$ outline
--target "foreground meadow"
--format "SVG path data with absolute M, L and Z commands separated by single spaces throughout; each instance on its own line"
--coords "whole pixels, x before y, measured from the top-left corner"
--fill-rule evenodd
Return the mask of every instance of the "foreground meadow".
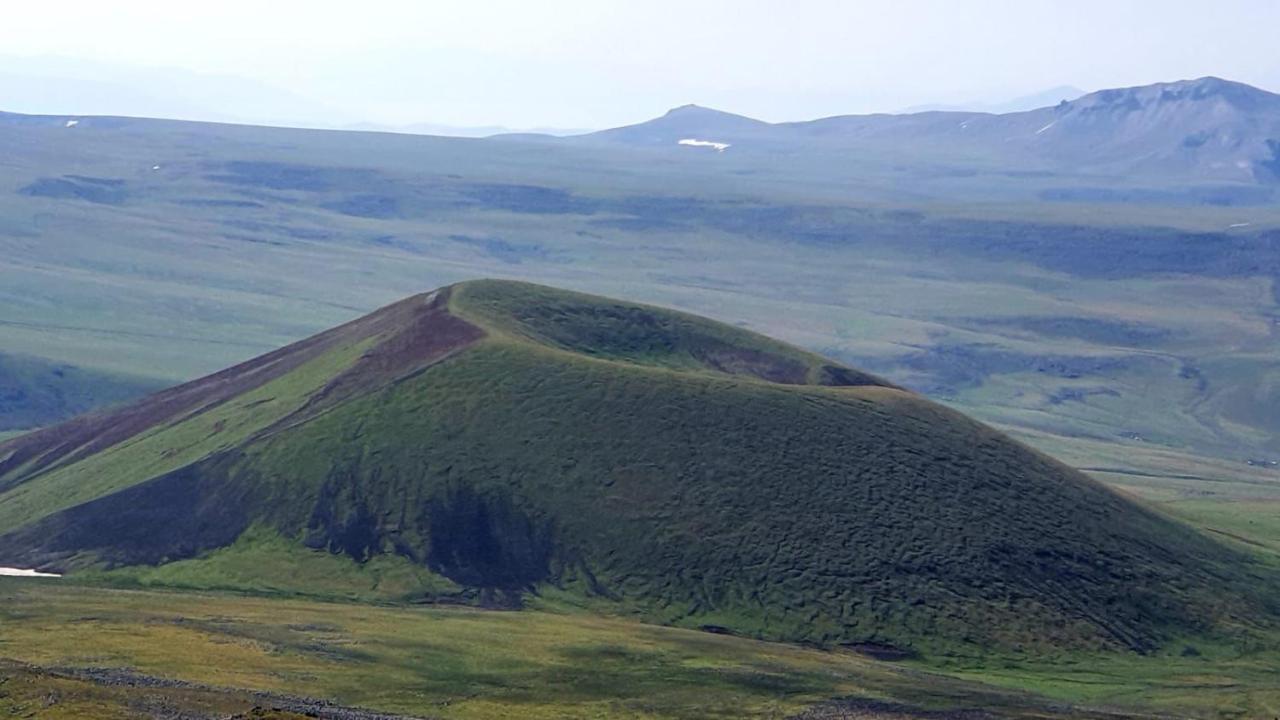
M 378 718 L 377 713 L 432 718 L 723 718 L 950 717 L 950 712 L 983 709 L 993 717 L 1262 717 L 1280 705 L 1274 681 L 1275 654 L 1201 648 L 1160 657 L 1119 656 L 1042 659 L 951 657 L 922 658 L 903 663 L 880 662 L 843 649 L 824 650 L 637 623 L 626 619 L 534 610 L 501 612 L 461 608 L 385 606 L 204 593 L 107 589 L 47 581 L 0 578 L 0 716 L 49 718 L 230 717 L 258 708 L 284 708 L 300 716 Z

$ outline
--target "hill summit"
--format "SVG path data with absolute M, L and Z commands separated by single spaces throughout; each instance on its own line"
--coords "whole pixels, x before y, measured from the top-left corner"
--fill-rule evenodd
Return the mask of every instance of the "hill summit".
M 227 554 L 268 537 L 299 557 L 335 557 L 348 572 L 392 560 L 418 569 L 399 597 L 513 604 L 541 596 L 626 610 L 656 620 L 775 638 L 821 642 L 971 642 L 986 645 L 1110 646 L 1143 649 L 1259 607 L 1248 591 L 1220 600 L 1249 571 L 1246 559 L 979 423 L 869 375 L 759 335 L 688 314 L 521 283 L 477 280 L 412 297 L 325 333 L 115 411 L 78 419 L 0 444 L 0 564 L 109 575 L 140 567 L 202 566 L 218 587 L 239 587 L 244 576 L 227 570 Z
M 1199 79 L 1160 83 L 1144 86 L 1103 90 L 1087 94 L 1072 102 L 1064 101 L 1063 105 L 1075 104 L 1079 109 L 1107 106 L 1127 110 L 1134 110 L 1153 105 L 1173 105 L 1195 103 L 1222 103 L 1247 111 L 1280 109 L 1280 96 L 1243 83 L 1208 76 Z

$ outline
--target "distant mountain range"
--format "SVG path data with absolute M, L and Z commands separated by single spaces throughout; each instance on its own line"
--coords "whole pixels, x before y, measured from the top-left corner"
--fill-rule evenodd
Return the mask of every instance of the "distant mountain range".
M 346 111 L 331 102 L 320 101 L 252 78 L 233 75 L 200 73 L 178 68 L 152 68 L 55 57 L 30 58 L 0 55 L 0 96 L 5 111 L 23 113 L 104 115 L 288 127 L 468 137 L 480 137 L 517 132 L 562 135 L 586 133 L 588 129 L 542 127 L 516 128 L 499 125 L 469 126 L 426 122 L 401 124 L 371 122 L 358 111 Z
M 917 106 L 902 114 L 843 115 L 798 122 L 771 123 L 696 105 L 685 105 L 647 122 L 595 132 L 570 128 L 514 129 L 499 125 L 461 126 L 426 123 L 393 126 L 365 121 L 304 98 L 243 78 L 204 75 L 182 71 L 86 67 L 71 61 L 41 63 L 44 74 L 0 72 L 0 88 L 7 110 L 142 116 L 346 130 L 541 141 L 564 137 L 566 143 L 664 149 L 683 154 L 716 152 L 767 160 L 772 168 L 782 157 L 807 159 L 811 170 L 868 176 L 887 170 L 908 176 L 913 187 L 922 179 L 1013 173 L 1021 177 L 1074 175 L 1067 188 L 1055 177 L 1044 199 L 1096 201 L 1149 200 L 1225 204 L 1255 204 L 1271 201 L 1271 190 L 1255 188 L 1280 184 L 1280 96 L 1248 85 L 1212 77 L 1087 93 L 1066 85 L 996 104 Z M 138 90 L 158 85 L 176 89 L 164 95 Z M 987 183 L 976 196 L 1003 191 Z M 1131 186 L 1117 194 L 1114 183 Z
M 239 76 L 200 73 L 176 68 L 151 68 L 50 57 L 33 59 L 15 56 L 0 56 L 0 94 L 6 111 L 26 113 L 108 115 L 296 127 L 337 127 L 360 119 L 324 102 L 319 102 L 266 83 Z
M 1038 109 L 1004 114 L 938 111 L 899 115 L 885 114 L 839 116 L 801 122 L 771 123 L 694 105 L 681 106 L 652 121 L 581 136 L 575 142 L 671 148 L 673 152 L 697 152 L 707 147 L 680 142 L 691 139 L 720 145 L 730 153 L 832 153 L 885 158 L 890 162 L 944 163 L 1022 171 L 1070 171 L 1129 177 L 1154 177 L 1177 181 L 1271 184 L 1280 182 L 1280 96 L 1236 81 L 1208 78 L 1100 91 Z
M 1000 114 L 1028 111 L 1055 105 L 1064 100 L 1072 101 L 1088 93 L 1074 86 L 1064 85 L 1000 102 L 972 102 L 960 104 L 929 104 L 912 106 L 903 110 L 902 114 L 937 111 L 960 112 L 982 112 Z
M 386 132 L 447 137 L 485 138 L 500 135 L 521 135 L 526 134 L 551 136 L 555 137 L 588 134 L 594 130 L 582 128 L 556 128 L 552 127 L 514 128 L 496 125 L 474 126 L 466 126 L 430 123 L 414 123 L 406 125 L 392 125 L 376 123 L 362 122 L 349 124 L 335 129 L 363 132 Z

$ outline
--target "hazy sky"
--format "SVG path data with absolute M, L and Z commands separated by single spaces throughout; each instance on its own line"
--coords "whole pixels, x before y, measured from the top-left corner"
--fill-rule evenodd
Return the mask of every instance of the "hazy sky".
M 59 0 L 55 3 L 5 3 L 0 24 L 1 74 L 45 76 L 86 72 L 81 59 L 115 67 L 112 79 L 134 93 L 168 93 L 163 74 L 130 76 L 120 65 L 180 69 L 257 81 L 286 92 L 301 106 L 330 109 L 343 119 L 396 124 L 427 122 L 475 125 L 605 127 L 644 119 L 689 101 L 771 120 L 804 119 L 833 114 L 897 110 L 911 105 L 1001 100 L 1063 84 L 1093 89 L 1213 74 L 1280 90 L 1280 53 L 1276 44 L 1280 5 L 1276 0 L 1004 0 L 853 0 L 699 1 L 527 0 L 522 2 L 369 0 L 355 2 L 228 0 L 212 3 Z M 253 116 L 248 102 L 232 91 L 212 101 L 227 116 Z

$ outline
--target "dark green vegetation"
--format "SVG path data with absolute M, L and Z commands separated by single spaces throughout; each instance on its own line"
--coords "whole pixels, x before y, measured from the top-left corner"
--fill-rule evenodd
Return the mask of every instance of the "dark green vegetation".
M 1143 507 L 982 425 L 876 378 L 753 333 L 681 313 L 519 283 L 480 280 L 409 298 L 352 323 L 112 413 L 85 417 L 0 444 L 0 564 L 68 570 L 98 581 L 295 592 L 317 596 L 468 602 L 509 608 L 538 597 L 692 627 L 713 626 L 744 635 L 821 643 L 877 642 L 931 649 L 959 646 L 1153 650 L 1180 636 L 1228 633 L 1272 622 L 1267 566 Z M 306 548 L 355 561 L 324 566 Z

